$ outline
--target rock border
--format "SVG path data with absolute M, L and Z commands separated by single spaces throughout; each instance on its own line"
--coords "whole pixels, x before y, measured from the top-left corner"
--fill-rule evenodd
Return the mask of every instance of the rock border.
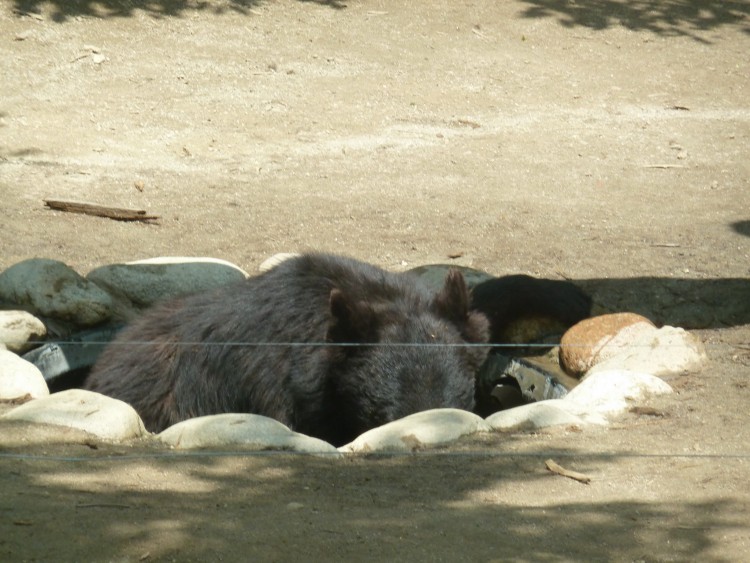
M 100 267 L 84 277 L 60 262 L 35 258 L 15 265 L 0 274 L 0 301 L 13 302 L 19 310 L 2 312 L 0 320 L 0 401 L 29 400 L 0 416 L 0 421 L 25 421 L 37 424 L 52 424 L 82 430 L 101 439 L 118 442 L 140 439 L 153 440 L 173 449 L 234 448 L 253 451 L 267 450 L 328 455 L 410 452 L 450 444 L 477 433 L 521 431 L 534 431 L 561 425 L 587 426 L 608 424 L 630 408 L 643 405 L 651 397 L 673 392 L 670 386 L 657 376 L 698 369 L 707 356 L 699 340 L 680 328 L 647 326 L 628 340 L 627 324 L 618 320 L 613 324 L 626 326 L 622 334 L 612 330 L 613 320 L 599 317 L 600 335 L 616 343 L 617 348 L 601 355 L 601 346 L 590 347 L 588 358 L 576 353 L 576 365 L 587 367 L 579 385 L 562 398 L 541 401 L 498 412 L 484 419 L 470 412 L 444 408 L 421 412 L 368 431 L 340 448 L 294 431 L 275 420 L 254 414 L 232 413 L 201 417 L 181 422 L 156 435 L 147 432 L 139 416 L 128 404 L 96 393 L 76 389 L 50 394 L 40 370 L 16 354 L 33 346 L 43 334 L 49 317 L 82 329 L 95 322 L 126 320 L 158 300 L 238 281 L 248 276 L 241 268 L 218 259 L 166 258 Z M 597 318 L 585 320 L 583 330 L 574 326 L 565 342 L 575 342 L 576 332 L 596 335 Z M 268 270 L 296 254 L 275 255 L 262 264 L 262 270 Z M 429 267 L 415 270 L 415 275 L 436 275 Z

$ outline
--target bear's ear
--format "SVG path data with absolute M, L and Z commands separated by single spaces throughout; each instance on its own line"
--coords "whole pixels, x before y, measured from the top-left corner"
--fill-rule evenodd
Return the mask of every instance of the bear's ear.
M 374 342 L 376 335 L 376 320 L 374 310 L 365 302 L 351 300 L 338 289 L 332 289 L 329 300 L 330 305 L 331 319 L 326 338 L 328 342 L 341 343 L 351 342 L 355 343 Z
M 464 323 L 468 315 L 470 298 L 468 290 L 463 276 L 459 270 L 455 269 L 450 269 L 447 274 L 442 288 L 439 293 L 435 296 L 432 306 L 434 311 L 440 316 L 445 318 L 456 324 L 460 325 Z
M 468 342 L 477 343 L 487 343 L 489 338 L 489 322 L 483 314 L 477 311 L 470 311 L 470 305 L 471 297 L 463 276 L 458 269 L 450 269 L 447 275 L 443 287 L 434 299 L 432 306 L 435 313 L 448 320 L 458 327 L 462 335 Z

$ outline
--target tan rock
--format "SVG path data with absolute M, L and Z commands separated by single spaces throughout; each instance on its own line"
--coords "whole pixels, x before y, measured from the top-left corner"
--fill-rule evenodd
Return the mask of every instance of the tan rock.
M 575 377 L 580 377 L 596 364 L 603 362 L 621 353 L 646 334 L 657 330 L 654 324 L 647 318 L 633 313 L 614 313 L 583 320 L 572 327 L 564 334 L 561 340 L 559 359 L 562 369 L 567 373 Z
M 13 352 L 22 353 L 34 345 L 30 341 L 42 339 L 46 336 L 46 328 L 42 321 L 25 311 L 0 311 L 0 348 L 4 347 Z

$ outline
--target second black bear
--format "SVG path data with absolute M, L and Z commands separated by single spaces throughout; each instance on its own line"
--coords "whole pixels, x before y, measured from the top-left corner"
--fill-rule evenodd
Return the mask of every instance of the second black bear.
M 450 270 L 440 291 L 434 294 L 413 277 L 391 273 L 356 260 L 323 254 L 306 254 L 284 262 L 272 270 L 234 286 L 179 299 L 155 307 L 124 329 L 100 356 L 84 387 L 128 402 L 139 412 L 148 430 L 159 431 L 179 421 L 203 415 L 231 412 L 255 413 L 275 418 L 295 430 L 341 446 L 369 429 L 422 410 L 445 407 L 473 410 L 476 375 L 488 354 L 489 323 L 484 314 L 470 310 L 470 295 L 461 272 Z

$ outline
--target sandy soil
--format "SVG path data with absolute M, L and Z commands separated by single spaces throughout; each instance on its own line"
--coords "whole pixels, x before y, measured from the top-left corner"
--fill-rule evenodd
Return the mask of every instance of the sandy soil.
M 250 271 L 274 252 L 320 249 L 344 253 L 396 270 L 433 262 L 452 262 L 489 271 L 614 282 L 607 287 L 639 296 L 648 283 L 681 280 L 709 296 L 700 305 L 686 298 L 681 311 L 736 302 L 735 315 L 702 316 L 698 325 L 711 359 L 704 372 L 671 378 L 676 394 L 606 430 L 562 429 L 545 433 L 484 436 L 446 449 L 407 456 L 336 460 L 284 455 L 176 455 L 141 444 L 110 445 L 82 437 L 72 445 L 55 444 L 54 433 L 8 426 L 0 465 L 0 560 L 14 561 L 402 560 L 407 561 L 750 560 L 750 433 L 747 429 L 750 361 L 750 285 L 750 3 L 513 0 L 506 2 L 266 1 L 18 0 L 0 2 L 0 269 L 34 256 L 57 258 L 84 272 L 103 264 L 162 255 L 206 255 L 230 260 Z M 161 217 L 157 224 L 126 223 L 44 209 L 43 198 L 71 199 L 146 210 Z M 543 465 L 548 458 L 592 477 L 588 485 L 548 473 Z M 645 312 L 670 323 L 656 298 Z M 732 295 L 712 293 L 727 280 Z

